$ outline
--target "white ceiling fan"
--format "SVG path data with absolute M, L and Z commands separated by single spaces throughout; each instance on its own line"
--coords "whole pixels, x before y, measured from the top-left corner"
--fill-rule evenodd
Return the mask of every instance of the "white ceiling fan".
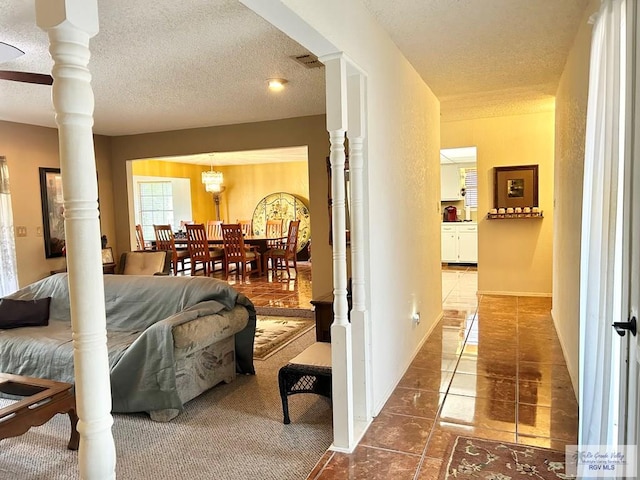
M 53 81 L 52 75 L 27 72 L 12 71 L 4 70 L 0 70 L 0 79 L 27 83 L 48 85 L 52 85 Z M 23 51 L 13 46 L 3 42 L 0 42 L 0 64 L 14 59 L 24 54 Z

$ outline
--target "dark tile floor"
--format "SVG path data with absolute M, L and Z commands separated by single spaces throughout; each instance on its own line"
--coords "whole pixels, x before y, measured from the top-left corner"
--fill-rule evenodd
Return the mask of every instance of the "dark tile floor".
M 477 296 L 477 272 L 464 268 L 443 270 L 443 293 L 444 317 L 428 339 L 384 407 L 351 455 L 328 451 L 308 476 L 308 480 L 353 479 L 429 480 L 437 478 L 451 442 L 458 434 L 563 450 L 565 444 L 573 444 L 577 441 L 578 407 L 550 315 L 550 298 Z
M 298 265 L 298 271 L 290 270 L 291 278 L 280 272 L 276 275 L 270 274 L 260 276 L 254 273 L 244 278 L 233 270 L 230 275 L 225 277 L 224 272 L 218 269 L 212 277 L 225 280 L 237 290 L 243 293 L 258 307 L 270 307 L 311 309 L 312 292 L 311 281 L 311 263 L 300 261 Z M 189 275 L 189 269 L 177 274 Z M 202 275 L 202 271 L 196 271 L 196 275 Z
M 428 480 L 437 478 L 450 444 L 458 434 L 562 450 L 565 444 L 573 444 L 577 441 L 578 407 L 550 314 L 551 302 L 548 298 L 523 297 L 477 296 L 477 271 L 468 267 L 442 268 L 444 317 L 427 340 L 381 412 L 375 419 L 352 455 L 328 451 L 308 476 L 308 480 L 391 480 Z M 302 261 L 294 278 L 251 275 L 244 279 L 233 274 L 225 279 L 259 306 L 310 308 L 311 292 L 311 264 Z M 218 271 L 213 276 L 224 279 L 223 273 Z

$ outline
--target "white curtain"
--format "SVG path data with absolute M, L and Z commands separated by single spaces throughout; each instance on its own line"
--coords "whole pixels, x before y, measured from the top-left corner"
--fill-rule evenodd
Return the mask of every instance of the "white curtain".
M 616 445 L 618 438 L 621 371 L 620 364 L 620 339 L 611 326 L 614 321 L 624 321 L 622 281 L 623 271 L 623 205 L 626 114 L 625 106 L 626 74 L 626 0 L 604 0 L 596 17 L 592 37 L 584 174 L 580 301 L 580 423 L 579 440 L 581 445 Z
M 9 175 L 7 162 L 5 156 L 0 156 L 0 297 L 10 294 L 18 289 L 17 270 L 15 248 L 13 218 L 9 185 Z

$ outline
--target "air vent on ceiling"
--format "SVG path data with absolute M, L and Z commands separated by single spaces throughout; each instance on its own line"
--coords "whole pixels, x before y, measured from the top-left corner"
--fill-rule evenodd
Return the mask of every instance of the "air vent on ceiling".
M 291 58 L 305 67 L 310 69 L 315 68 L 319 68 L 324 66 L 318 59 L 315 55 L 311 54 L 303 54 L 305 55 L 293 56 L 289 57 Z

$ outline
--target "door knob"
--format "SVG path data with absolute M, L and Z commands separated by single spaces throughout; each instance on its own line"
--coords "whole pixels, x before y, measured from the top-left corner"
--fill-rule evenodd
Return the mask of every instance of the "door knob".
M 636 319 L 634 315 L 628 322 L 614 322 L 612 326 L 613 326 L 617 333 L 621 336 L 625 336 L 627 330 L 631 332 L 636 337 L 637 330 Z

